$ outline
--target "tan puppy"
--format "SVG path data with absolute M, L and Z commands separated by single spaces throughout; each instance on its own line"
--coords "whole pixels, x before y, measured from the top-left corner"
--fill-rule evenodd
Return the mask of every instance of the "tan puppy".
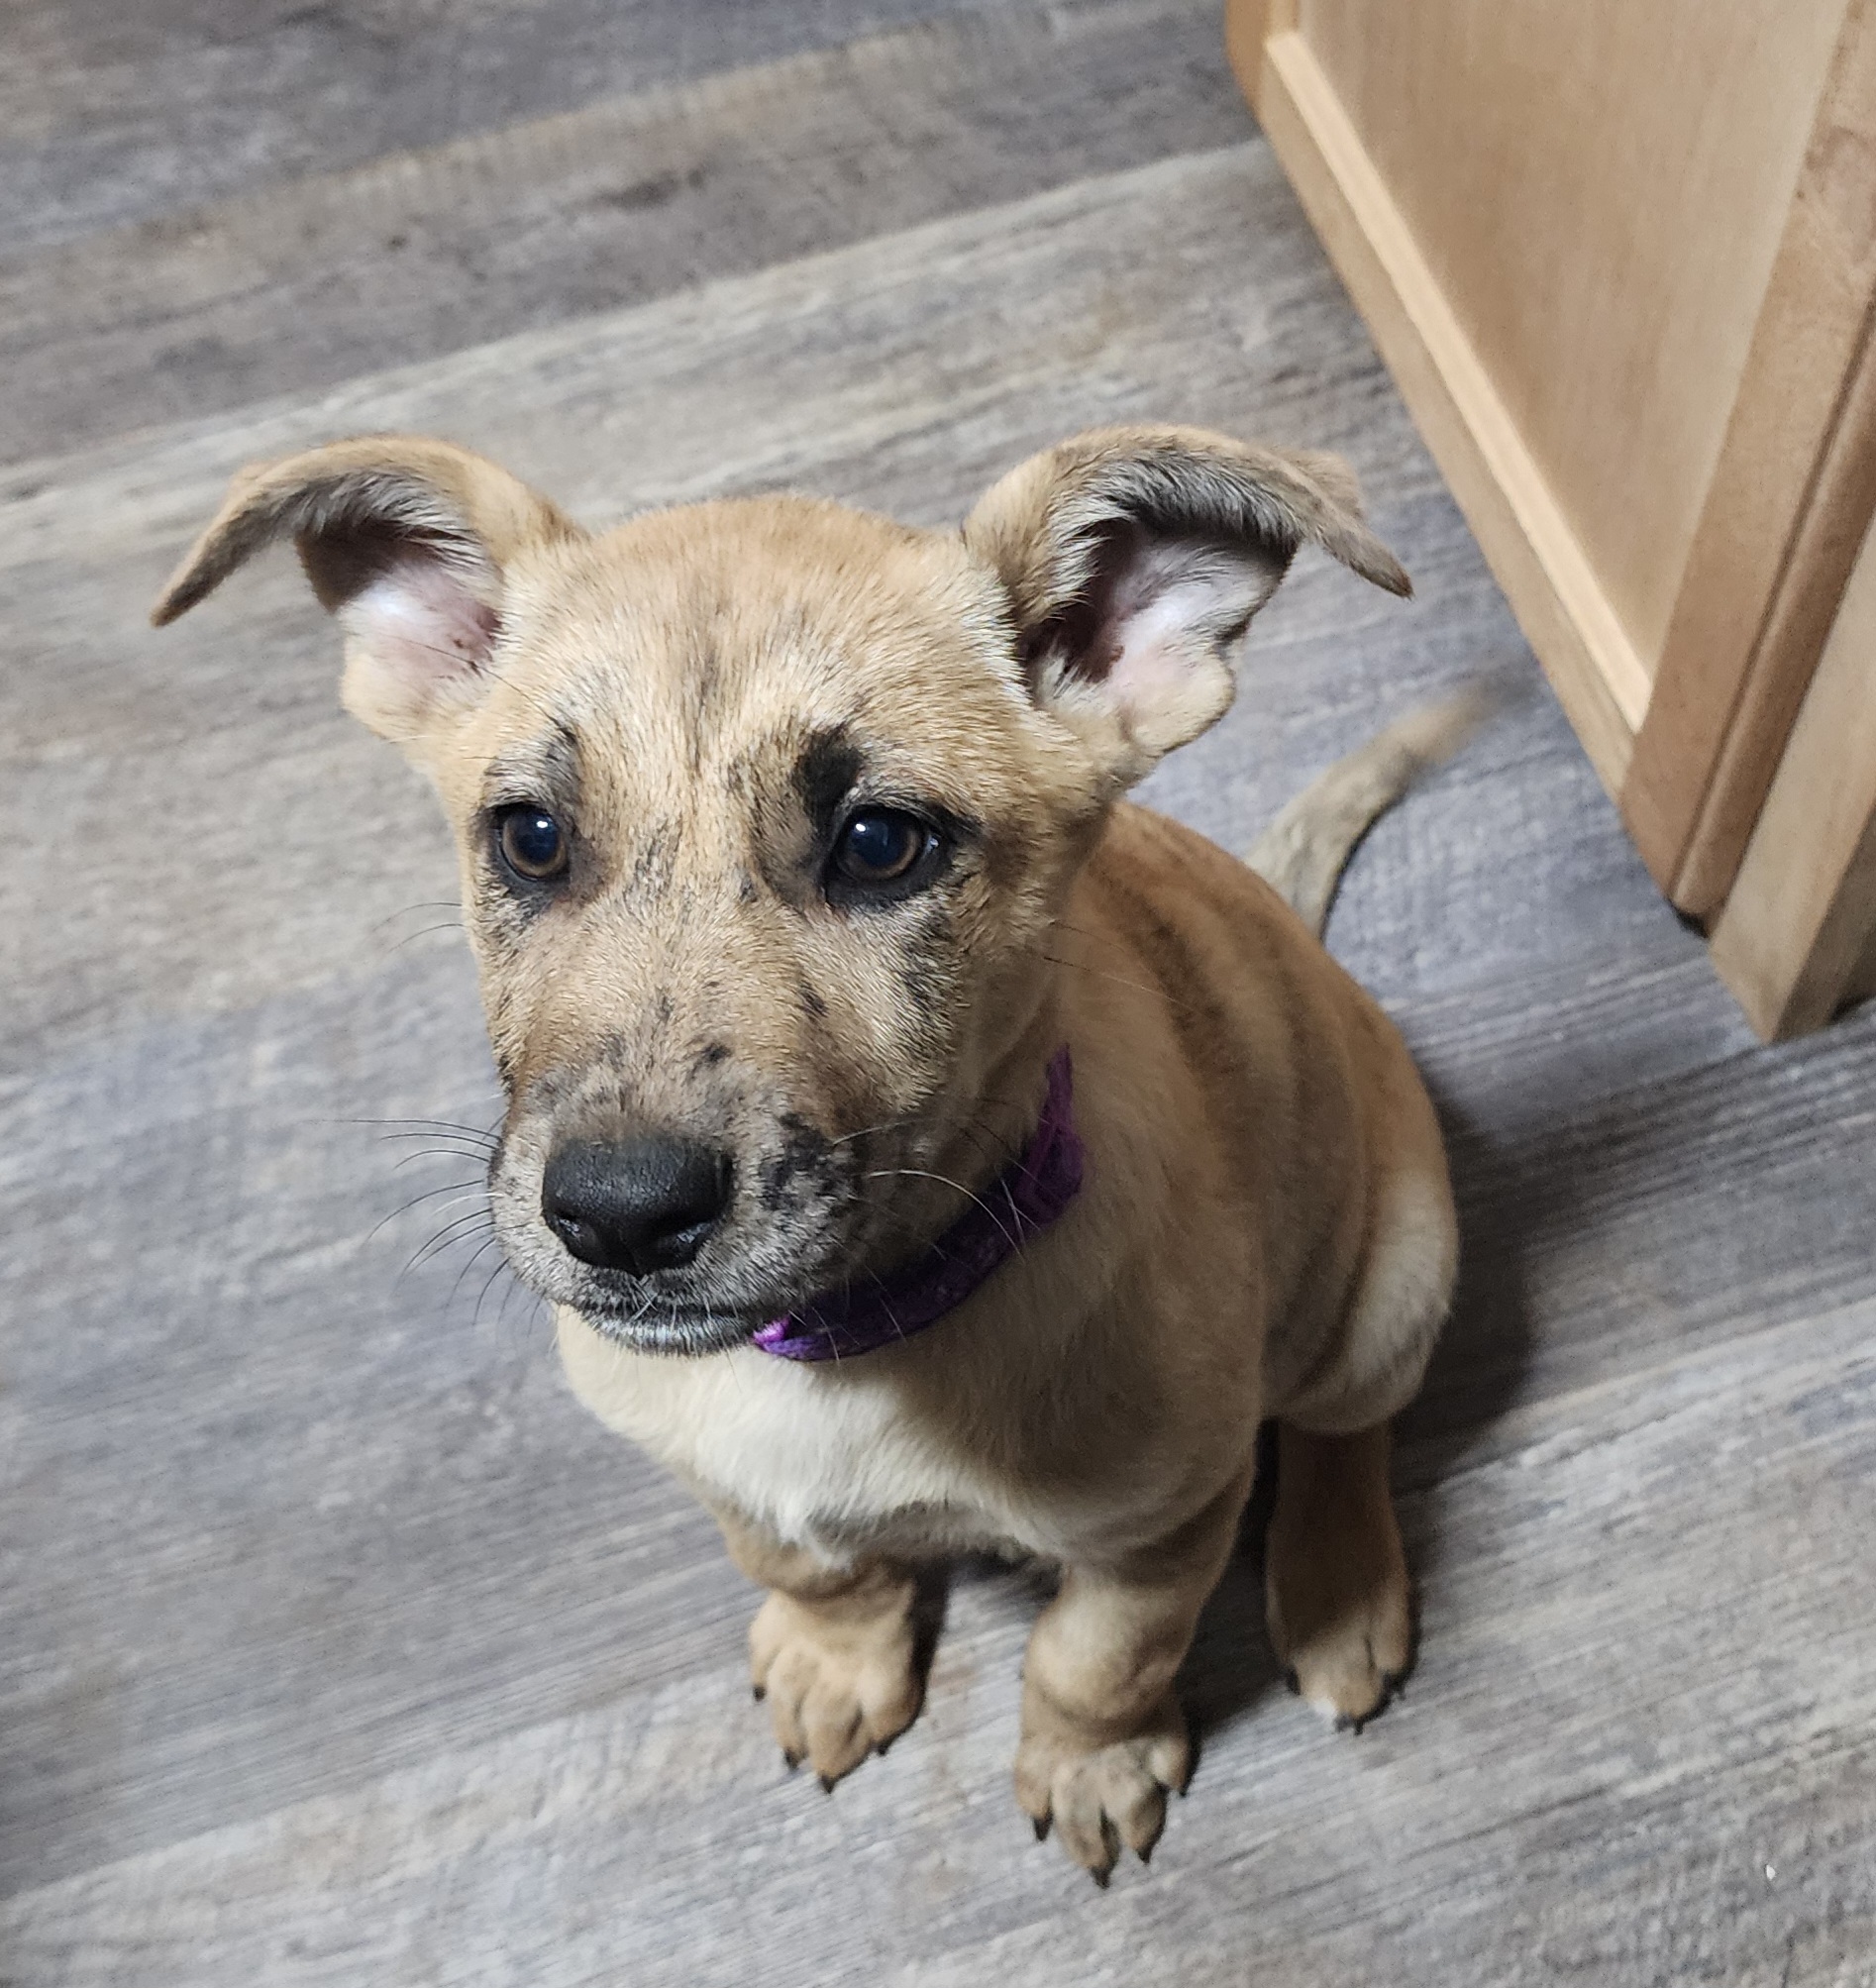
M 288 533 L 346 639 L 345 701 L 434 780 L 459 839 L 465 908 L 509 1109 L 489 1185 L 500 1236 L 522 1277 L 560 1307 L 560 1347 L 580 1398 L 676 1471 L 717 1515 L 737 1563 L 771 1591 L 751 1630 L 755 1680 L 784 1749 L 833 1783 L 915 1718 L 914 1568 L 928 1557 L 987 1547 L 1041 1556 L 1063 1570 L 1025 1658 L 1017 1800 L 1103 1882 L 1123 1842 L 1146 1856 L 1190 1762 L 1174 1678 L 1249 1494 L 1259 1420 L 1280 1418 L 1280 1481 L 1267 1564 L 1271 1636 L 1309 1701 L 1347 1722 L 1373 1715 L 1409 1657 L 1408 1584 L 1387 1485 L 1387 1420 L 1417 1388 L 1455 1274 L 1455 1222 L 1436 1120 L 1399 1035 L 1267 883 L 1197 835 L 1119 799 L 1165 753 L 1209 727 L 1232 701 L 1231 649 L 1305 541 L 1397 593 L 1407 579 L 1361 522 L 1353 479 L 1334 459 L 1269 453 L 1197 431 L 1127 427 L 1083 435 L 1011 471 L 956 532 L 925 532 L 795 496 L 697 505 L 590 535 L 493 465 L 435 440 L 361 438 L 244 472 L 155 611 L 171 620 L 267 541 Z M 1279 835 L 1297 889 L 1324 901 L 1347 843 L 1401 785 L 1428 731 L 1364 762 Z

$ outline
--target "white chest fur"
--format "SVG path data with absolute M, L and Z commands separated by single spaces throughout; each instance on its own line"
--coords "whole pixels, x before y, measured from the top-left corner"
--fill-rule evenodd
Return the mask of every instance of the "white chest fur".
M 564 1368 L 576 1395 L 607 1426 L 631 1438 L 703 1497 L 760 1522 L 778 1538 L 838 1555 L 864 1542 L 950 1551 L 1006 1546 L 1059 1557 L 1078 1528 L 1075 1515 L 1020 1499 L 954 1445 L 924 1435 L 893 1381 L 892 1362 L 875 1357 L 832 1366 L 798 1365 L 749 1349 L 693 1360 L 638 1352 L 605 1339 L 575 1313 L 563 1308 L 557 1321 Z

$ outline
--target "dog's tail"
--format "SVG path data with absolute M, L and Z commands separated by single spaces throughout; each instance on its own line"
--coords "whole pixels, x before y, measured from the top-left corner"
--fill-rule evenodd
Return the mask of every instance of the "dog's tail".
M 1285 806 L 1247 854 L 1246 863 L 1267 880 L 1319 937 L 1346 864 L 1374 821 L 1407 792 L 1421 774 L 1445 761 L 1496 707 L 1500 698 L 1490 686 L 1476 686 L 1455 697 L 1410 713 L 1330 767 Z

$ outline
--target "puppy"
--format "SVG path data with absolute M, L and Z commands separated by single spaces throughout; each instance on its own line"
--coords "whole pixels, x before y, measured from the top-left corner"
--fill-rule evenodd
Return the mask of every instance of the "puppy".
M 1250 1493 L 1259 1422 L 1278 1419 L 1279 1478 L 1267 1559 L 1270 1635 L 1304 1698 L 1341 1723 L 1374 1715 L 1409 1656 L 1408 1581 L 1388 1489 L 1388 1421 L 1417 1388 L 1455 1278 L 1455 1218 L 1436 1119 L 1401 1038 L 1274 888 L 1197 834 L 1121 799 L 1148 770 L 1226 711 L 1235 643 L 1305 542 L 1400 595 L 1407 577 L 1366 527 L 1345 466 L 1174 427 L 1088 432 L 1012 470 L 955 531 L 923 531 L 795 495 L 699 504 L 590 535 L 498 467 L 434 439 L 358 438 L 244 471 L 154 611 L 169 622 L 268 541 L 288 534 L 345 639 L 344 701 L 433 780 L 459 841 L 464 904 L 508 1111 L 488 1184 L 500 1239 L 523 1280 L 556 1305 L 563 1362 L 579 1398 L 677 1473 L 717 1517 L 736 1564 L 769 1591 L 750 1631 L 754 1681 L 784 1750 L 832 1784 L 910 1724 L 922 1700 L 912 1605 L 920 1563 L 972 1548 L 1033 1554 L 1062 1570 L 1027 1647 L 1014 1785 L 1021 1808 L 1102 1883 L 1124 1845 L 1147 1857 L 1191 1759 L 1174 1679 Z M 1443 737 L 1439 719 L 1393 734 L 1281 824 L 1270 855 L 1318 917 L 1348 845 Z

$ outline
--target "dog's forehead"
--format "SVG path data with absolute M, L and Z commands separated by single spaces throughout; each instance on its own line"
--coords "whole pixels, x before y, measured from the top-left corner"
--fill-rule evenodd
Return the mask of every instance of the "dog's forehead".
M 521 577 L 502 674 L 507 689 L 489 741 L 491 759 L 578 763 L 583 781 L 621 786 L 678 777 L 732 793 L 832 776 L 838 759 L 854 777 L 866 762 L 967 780 L 999 740 L 1019 732 L 1029 712 L 994 584 L 952 534 L 920 532 L 815 500 L 781 498 L 706 505 L 653 515 L 559 554 L 548 568 Z

